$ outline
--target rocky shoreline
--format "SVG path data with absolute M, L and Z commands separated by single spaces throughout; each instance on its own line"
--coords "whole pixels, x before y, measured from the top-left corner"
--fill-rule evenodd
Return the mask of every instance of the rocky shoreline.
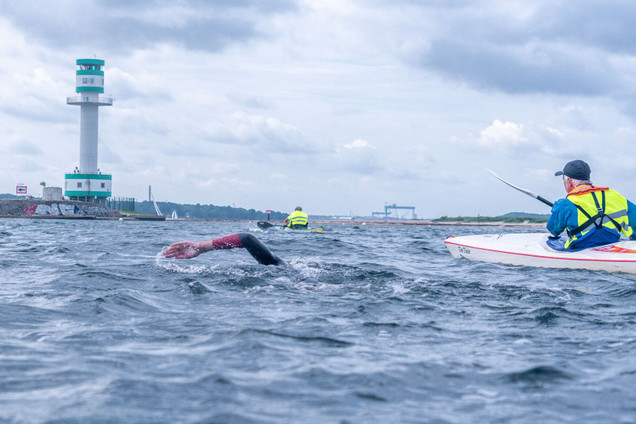
M 145 215 L 135 215 L 123 214 L 117 211 L 102 205 L 86 202 L 65 200 L 55 201 L 36 199 L 2 199 L 0 202 L 0 218 L 23 218 L 46 219 L 124 219 L 147 220 L 153 219 L 160 220 L 165 220 L 165 217 L 160 217 Z

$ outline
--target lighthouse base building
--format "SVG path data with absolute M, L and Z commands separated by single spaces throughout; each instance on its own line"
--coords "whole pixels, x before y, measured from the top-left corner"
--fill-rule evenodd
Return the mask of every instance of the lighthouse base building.
M 104 174 L 89 174 L 75 173 L 69 174 L 65 174 L 64 192 L 66 199 L 99 203 L 104 203 L 106 199 L 112 196 L 112 175 Z

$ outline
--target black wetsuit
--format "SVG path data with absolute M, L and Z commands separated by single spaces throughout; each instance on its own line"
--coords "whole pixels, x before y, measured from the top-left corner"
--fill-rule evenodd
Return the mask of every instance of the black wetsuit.
M 212 240 L 213 250 L 222 249 L 244 248 L 257 260 L 259 264 L 268 265 L 282 265 L 286 264 L 283 260 L 272 254 L 270 250 L 259 240 L 254 235 L 247 233 L 240 233 L 226 236 Z

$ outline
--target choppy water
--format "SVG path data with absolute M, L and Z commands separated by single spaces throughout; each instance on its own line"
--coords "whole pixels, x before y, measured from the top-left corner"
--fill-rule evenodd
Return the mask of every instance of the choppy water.
M 550 270 L 487 264 L 453 259 L 442 244 L 445 236 L 501 231 L 491 228 L 336 226 L 321 234 L 254 233 L 291 267 L 259 266 L 244 249 L 210 252 L 191 260 L 167 260 L 159 254 L 170 243 L 186 239 L 200 241 L 251 229 L 248 223 L 79 221 L 0 219 L 0 423 L 636 423 L 636 276 L 577 270 Z

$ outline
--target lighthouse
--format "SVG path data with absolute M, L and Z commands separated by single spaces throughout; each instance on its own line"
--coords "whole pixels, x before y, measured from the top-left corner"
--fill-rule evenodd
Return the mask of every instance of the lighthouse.
M 104 73 L 103 68 L 106 61 L 98 59 L 78 59 L 76 63 L 78 67 L 76 71 L 76 92 L 79 96 L 67 97 L 67 104 L 80 106 L 80 159 L 79 166 L 71 173 L 66 173 L 64 191 L 65 195 L 68 199 L 102 203 L 111 196 L 112 184 L 112 175 L 101 173 L 98 167 L 98 115 L 100 106 L 111 106 L 113 102 L 112 98 L 99 95 L 104 93 Z

